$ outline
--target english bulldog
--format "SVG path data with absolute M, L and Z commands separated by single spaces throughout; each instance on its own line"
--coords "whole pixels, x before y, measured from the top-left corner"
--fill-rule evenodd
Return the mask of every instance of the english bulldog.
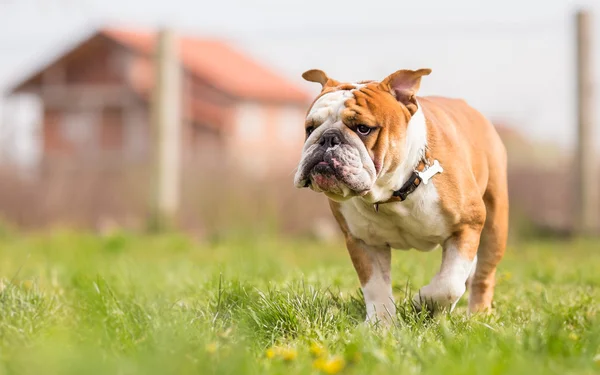
M 392 292 L 390 269 L 392 249 L 431 251 L 440 244 L 442 248 L 441 267 L 430 283 L 419 290 L 413 300 L 415 307 L 433 312 L 453 311 L 460 298 L 469 289 L 468 313 L 490 311 L 492 303 L 496 269 L 505 251 L 508 227 L 507 160 L 505 148 L 493 125 L 478 111 L 462 100 L 437 96 L 418 96 L 421 78 L 431 73 L 430 69 L 399 70 L 380 81 L 341 82 L 328 77 L 322 70 L 309 70 L 302 75 L 305 80 L 321 84 L 321 91 L 308 110 L 305 123 L 306 137 L 294 182 L 297 188 L 309 188 L 328 197 L 330 208 L 345 238 L 346 246 L 360 282 L 366 305 L 366 320 L 388 323 L 395 317 L 396 308 Z

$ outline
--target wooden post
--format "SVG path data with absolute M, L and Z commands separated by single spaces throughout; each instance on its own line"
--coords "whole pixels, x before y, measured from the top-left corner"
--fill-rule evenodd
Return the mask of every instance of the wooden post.
M 589 11 L 577 11 L 576 17 L 577 73 L 577 110 L 578 116 L 577 157 L 577 205 L 576 209 L 577 215 L 577 230 L 579 235 L 593 235 L 597 230 L 597 222 L 599 206 L 598 201 L 598 191 L 600 187 L 597 176 L 597 162 L 594 147 L 595 140 L 594 133 L 595 120 L 594 115 L 594 78 L 592 29 L 593 19 Z
M 179 59 L 179 44 L 173 30 L 163 29 L 158 34 L 156 44 L 155 83 L 152 111 L 155 151 L 154 208 L 153 219 L 151 224 L 154 230 L 164 230 L 172 227 L 175 223 L 179 207 L 180 184 L 181 132 L 180 100 L 181 70 Z

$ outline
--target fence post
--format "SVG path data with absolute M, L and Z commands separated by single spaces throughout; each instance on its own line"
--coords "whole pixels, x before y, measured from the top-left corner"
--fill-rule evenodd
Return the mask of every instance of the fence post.
M 576 57 L 578 134 L 577 139 L 577 156 L 576 160 L 577 166 L 577 205 L 576 209 L 577 215 L 577 231 L 579 235 L 592 235 L 597 231 L 598 203 L 598 188 L 597 169 L 598 165 L 594 151 L 595 138 L 594 133 L 594 87 L 592 27 L 593 21 L 591 13 L 585 9 L 576 13 L 576 39 L 577 53 Z
M 154 134 L 154 173 L 153 181 L 154 191 L 153 214 L 151 225 L 152 229 L 158 231 L 168 229 L 175 225 L 176 220 L 179 209 L 180 192 L 181 156 L 181 128 L 180 103 L 181 68 L 179 60 L 179 44 L 174 32 L 169 29 L 161 29 L 157 35 L 155 59 L 155 82 L 152 103 L 152 118 Z

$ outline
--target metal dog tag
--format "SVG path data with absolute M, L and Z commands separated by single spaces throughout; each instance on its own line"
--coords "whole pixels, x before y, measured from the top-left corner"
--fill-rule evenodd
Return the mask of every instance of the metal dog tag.
M 434 160 L 433 165 L 428 168 L 422 172 L 417 172 L 420 178 L 424 184 L 428 184 L 429 181 L 435 174 L 444 172 L 443 171 L 443 169 L 439 163 L 438 160 Z

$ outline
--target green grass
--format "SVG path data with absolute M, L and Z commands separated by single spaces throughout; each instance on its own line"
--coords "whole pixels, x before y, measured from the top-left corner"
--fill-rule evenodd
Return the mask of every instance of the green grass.
M 336 371 L 335 362 L 345 365 L 339 373 L 458 374 L 600 374 L 600 360 L 593 360 L 600 352 L 600 244 L 596 242 L 527 243 L 511 246 L 499 270 L 494 315 L 466 317 L 466 295 L 453 314 L 431 319 L 411 311 L 409 299 L 439 268 L 440 253 L 394 252 L 393 270 L 394 289 L 399 309 L 397 325 L 385 331 L 363 326 L 364 308 L 356 276 L 343 245 L 280 238 L 273 236 L 221 240 L 210 243 L 199 243 L 180 235 L 150 237 L 118 233 L 107 237 L 61 232 L 49 234 L 3 234 L 0 240 L 0 374 L 244 374 L 305 374 Z M 319 370 L 309 349 L 316 342 L 327 349 Z

